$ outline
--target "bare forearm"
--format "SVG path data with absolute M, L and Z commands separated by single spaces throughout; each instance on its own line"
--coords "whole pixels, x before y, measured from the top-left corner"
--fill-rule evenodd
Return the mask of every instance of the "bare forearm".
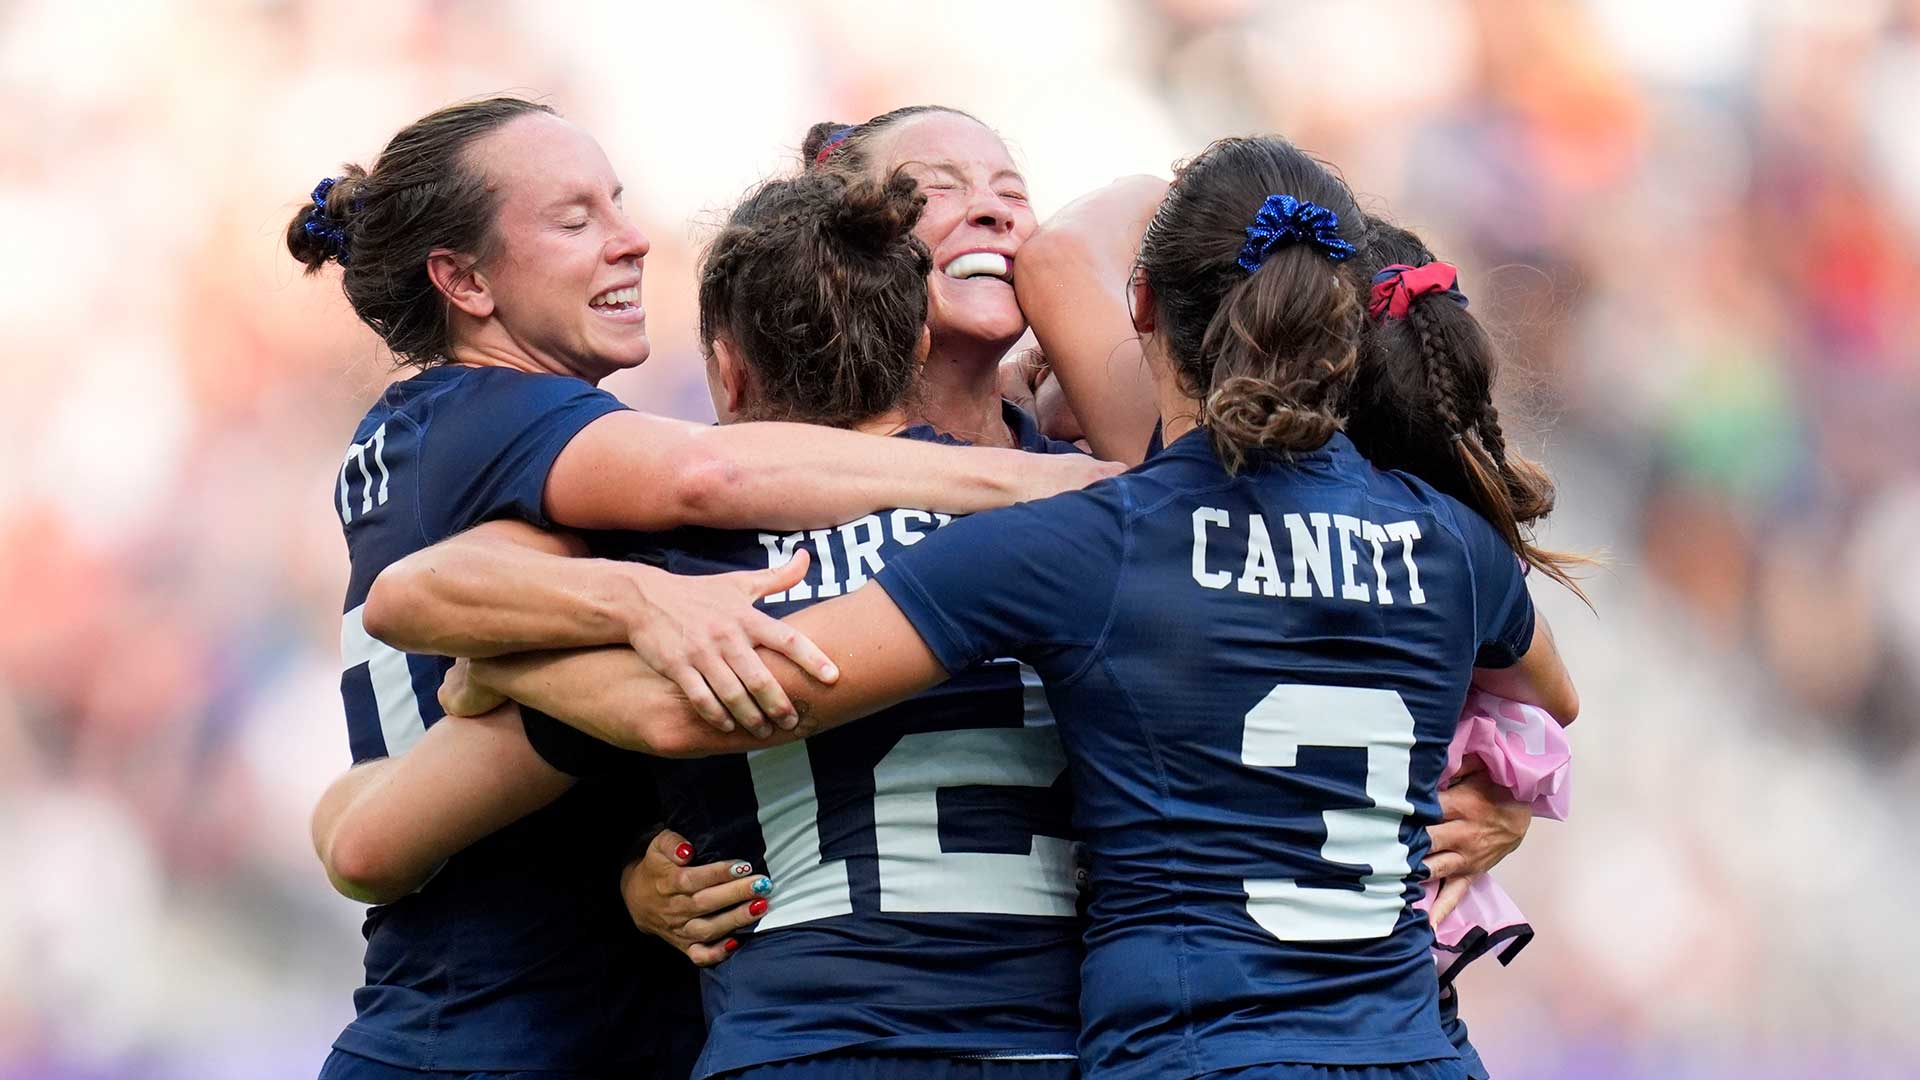
M 905 505 L 960 515 L 1005 506 L 1025 496 L 1019 481 L 1025 463 L 1017 451 L 967 449 L 850 433 L 809 425 L 778 423 L 750 423 L 702 430 L 694 435 L 685 478 L 690 523 L 726 528 L 805 529 L 840 523 L 877 511 Z
M 817 722 L 761 738 L 740 730 L 722 734 L 701 720 L 679 688 L 653 670 L 631 648 L 609 647 L 528 653 L 474 661 L 468 674 L 473 683 L 543 712 L 613 746 L 663 757 L 686 757 L 754 750 L 794 740 L 819 729 Z M 784 685 L 813 683 L 795 667 L 771 662 L 776 654 L 760 650 Z
M 475 660 L 468 675 L 474 682 L 543 711 L 608 743 L 661 756 L 678 757 L 749 751 L 810 735 L 877 711 L 945 680 L 946 674 L 884 589 L 869 587 L 799 612 L 788 622 L 815 642 L 839 668 L 840 678 L 831 685 L 817 681 L 784 657 L 761 648 L 759 654 L 794 704 L 800 721 L 795 729 L 760 738 L 741 731 L 721 733 L 701 721 L 674 684 L 655 673 L 630 650 L 617 647 Z
M 625 643 L 644 580 L 653 568 L 596 559 L 571 558 L 504 544 L 468 546 L 455 542 L 422 550 L 388 568 L 376 581 L 368 600 L 367 625 L 371 634 L 402 651 L 465 657 L 484 657 L 531 650 Z
M 1133 177 L 1080 198 L 1053 216 L 1022 248 L 1016 290 L 1023 309 L 1097 457 L 1134 464 L 1142 459 L 1158 415 L 1153 388 L 1131 317 L 1128 292 L 1140 239 L 1165 190 L 1165 183 L 1153 177 Z
M 444 861 L 481 838 L 555 800 L 573 781 L 544 762 L 526 741 L 517 707 L 509 705 L 479 717 L 448 716 L 436 723 L 406 755 L 359 766 L 334 782 L 316 809 L 313 829 L 316 850 L 335 888 L 344 895 L 368 903 L 390 903 L 420 888 Z

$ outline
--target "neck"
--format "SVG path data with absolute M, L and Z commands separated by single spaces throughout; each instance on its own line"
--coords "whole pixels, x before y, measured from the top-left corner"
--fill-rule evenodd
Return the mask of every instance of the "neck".
M 510 340 L 504 341 L 482 338 L 453 345 L 448 354 L 447 362 L 471 366 L 500 367 L 531 373 L 553 374 L 580 378 L 591 384 L 597 384 L 606 372 L 584 372 L 571 367 L 559 360 L 529 353 Z
M 1170 444 L 1196 428 L 1200 402 L 1186 394 L 1178 385 L 1178 381 L 1169 374 L 1162 374 L 1165 365 L 1154 365 L 1156 397 L 1161 421 L 1163 447 Z
M 937 341 L 923 366 L 919 417 L 937 430 L 980 446 L 1011 447 L 1014 442 L 1004 420 L 998 382 L 998 362 L 1007 349 L 997 343 L 968 343 L 969 347 L 945 346 Z
M 894 408 L 849 425 L 850 430 L 865 434 L 887 436 L 895 434 L 909 426 L 913 421 L 904 409 Z

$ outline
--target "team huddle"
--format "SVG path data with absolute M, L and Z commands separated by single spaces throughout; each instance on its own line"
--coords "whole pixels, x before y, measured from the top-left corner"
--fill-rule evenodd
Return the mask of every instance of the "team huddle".
M 995 132 L 961 111 L 921 105 L 809 132 L 794 172 L 762 182 L 734 208 L 700 262 L 699 331 L 718 427 L 638 414 L 596 384 L 647 359 L 643 236 L 622 210 L 620 181 L 593 139 L 540 104 L 498 97 L 439 110 L 398 133 L 374 165 L 322 181 L 288 227 L 288 248 L 312 272 L 336 264 L 353 309 L 415 373 L 387 387 L 354 434 L 331 495 L 351 552 L 341 684 L 354 763 L 316 808 L 313 842 L 337 890 L 366 903 L 366 980 L 322 1078 L 460 1077 L 1027 1080 L 1186 1078 L 1397 1080 L 1485 1077 L 1450 982 L 1461 963 L 1532 933 L 1484 871 L 1516 846 L 1530 815 L 1564 811 L 1565 739 L 1578 697 L 1526 586 L 1534 569 L 1570 589 L 1574 557 L 1537 548 L 1528 530 L 1553 509 L 1551 479 L 1507 446 L 1491 393 L 1498 358 L 1448 266 L 1409 232 L 1363 212 L 1334 171 L 1279 137 L 1220 140 L 1163 180 L 1118 180 L 1037 224 L 1020 174 Z M 1001 363 L 1030 329 L 1042 362 Z

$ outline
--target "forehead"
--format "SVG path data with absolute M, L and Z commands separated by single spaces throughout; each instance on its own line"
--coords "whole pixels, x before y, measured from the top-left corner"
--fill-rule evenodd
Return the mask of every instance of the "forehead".
M 545 114 L 531 114 L 515 118 L 473 145 L 472 159 L 487 178 L 489 185 L 500 193 L 503 207 L 538 208 L 549 203 L 582 195 L 606 192 L 619 185 L 611 165 L 597 141 L 577 127 L 560 118 Z
M 913 161 L 947 161 L 964 166 L 980 166 L 991 172 L 1019 170 L 1004 142 L 995 132 L 971 118 L 947 112 L 934 112 L 907 119 L 882 132 L 875 150 L 875 159 L 883 161 L 888 169 Z

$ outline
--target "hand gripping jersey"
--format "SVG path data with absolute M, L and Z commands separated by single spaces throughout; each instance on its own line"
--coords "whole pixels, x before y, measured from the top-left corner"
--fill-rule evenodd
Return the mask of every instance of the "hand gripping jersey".
M 610 781 L 580 785 L 556 803 L 458 854 L 416 894 L 368 912 L 365 986 L 355 993 L 356 1017 L 334 1044 L 340 1050 L 407 1068 L 440 1071 L 642 1069 L 654 1061 L 653 1033 L 697 1021 L 684 960 L 634 930 L 618 896 L 617 871 L 631 835 L 634 798 L 651 799 L 650 787 Z M 352 566 L 342 631 L 342 688 L 354 761 L 402 753 L 441 715 L 435 693 L 450 660 L 402 654 L 367 635 L 361 622 L 364 600 L 378 572 L 407 554 L 489 519 L 513 517 L 543 524 L 541 505 L 548 469 L 569 440 L 590 422 L 624 406 L 580 380 L 491 368 L 443 365 L 389 387 L 357 429 L 337 478 L 332 501 L 346 531 Z
M 1373 469 L 1341 434 L 1320 449 L 1227 475 L 1196 431 L 1130 473 L 1081 491 L 959 521 L 898 557 L 877 577 L 948 671 L 1007 654 L 1031 664 L 1044 678 L 1071 765 L 1076 825 L 1090 850 L 1090 923 L 1083 974 L 1081 1060 L 1086 1077 L 1168 1079 L 1239 1067 L 1285 1063 L 1358 1067 L 1437 1059 L 1457 1073 L 1456 1052 L 1440 1028 L 1430 926 L 1414 908 L 1427 825 L 1439 819 L 1436 787 L 1474 665 L 1511 665 L 1530 642 L 1534 615 L 1515 556 L 1480 517 L 1414 479 Z
M 1036 675 L 1014 660 L 983 657 L 941 687 L 872 717 L 796 744 L 740 755 L 656 763 L 669 825 L 689 837 L 702 859 L 745 858 L 776 882 L 771 910 L 728 961 L 702 973 L 709 1039 L 695 1076 L 835 1051 L 1071 1057 L 1076 1043 L 1081 921 L 1077 915 L 1078 877 L 1062 749 Z M 947 525 L 948 515 L 898 508 L 830 528 L 783 534 L 692 529 L 609 541 L 599 553 L 642 558 L 677 573 L 705 574 L 783 565 L 803 548 L 813 559 L 805 582 L 763 601 L 778 616 L 867 585 L 890 559 Z M 1073 448 L 1029 434 L 1021 442 L 1028 449 Z M 901 437 L 952 442 L 922 426 Z

